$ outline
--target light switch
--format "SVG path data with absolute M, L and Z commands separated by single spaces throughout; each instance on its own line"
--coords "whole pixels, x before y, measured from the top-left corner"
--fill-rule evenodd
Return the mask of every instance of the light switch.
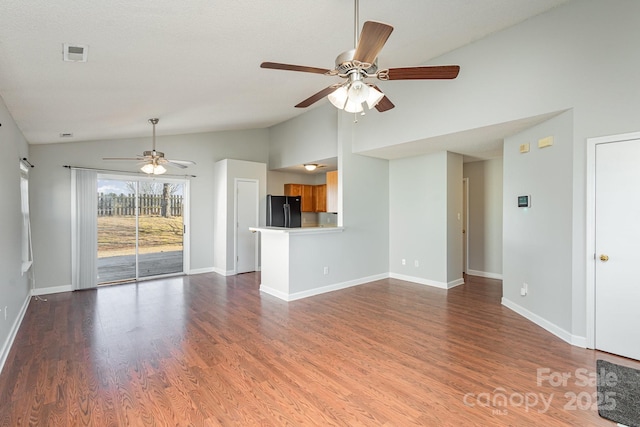
M 530 150 L 530 144 L 528 143 L 522 143 L 524 144 L 520 144 L 520 153 L 528 153 Z

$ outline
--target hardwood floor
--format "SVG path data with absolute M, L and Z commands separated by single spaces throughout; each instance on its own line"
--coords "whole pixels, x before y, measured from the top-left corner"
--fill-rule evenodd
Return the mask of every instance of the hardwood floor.
M 640 368 L 640 363 L 599 352 L 573 347 L 500 305 L 501 289 L 499 281 L 467 277 L 467 284 L 447 291 L 389 279 L 288 303 L 259 292 L 259 274 L 247 274 L 225 278 L 212 273 L 52 295 L 45 302 L 32 300 L 0 378 L 0 426 L 36 425 L 43 426 L 95 426 L 156 425 L 160 426 L 271 425 L 461 426 L 480 425 L 608 426 L 616 424 L 600 418 L 592 407 L 596 385 L 583 382 L 585 375 L 595 375 L 596 358 Z M 570 375 L 564 386 L 555 382 L 563 372 Z

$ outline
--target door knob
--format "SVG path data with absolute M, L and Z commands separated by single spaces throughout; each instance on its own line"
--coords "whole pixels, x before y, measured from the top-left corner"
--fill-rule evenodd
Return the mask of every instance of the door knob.
M 608 261 L 609 259 L 608 255 L 602 254 L 600 256 L 600 260 L 604 262 Z

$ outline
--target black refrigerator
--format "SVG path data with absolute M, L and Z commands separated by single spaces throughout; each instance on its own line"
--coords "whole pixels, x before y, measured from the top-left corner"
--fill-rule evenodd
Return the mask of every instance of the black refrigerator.
M 266 225 L 273 227 L 283 227 L 292 228 L 301 227 L 302 220 L 301 211 L 301 196 L 281 196 L 267 195 L 267 214 Z

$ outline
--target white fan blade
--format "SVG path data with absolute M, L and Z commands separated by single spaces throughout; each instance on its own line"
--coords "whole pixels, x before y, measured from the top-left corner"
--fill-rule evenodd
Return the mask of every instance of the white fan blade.
M 147 159 L 143 157 L 127 158 L 120 158 L 115 157 L 111 158 L 104 158 L 101 160 L 116 161 L 140 161 L 145 160 Z
M 183 169 L 187 168 L 187 166 L 170 160 L 167 160 L 166 163 L 167 165 L 177 167 Z
M 187 165 L 194 165 L 197 164 L 193 161 L 187 160 L 183 160 L 167 159 L 167 161 L 178 164 Z

